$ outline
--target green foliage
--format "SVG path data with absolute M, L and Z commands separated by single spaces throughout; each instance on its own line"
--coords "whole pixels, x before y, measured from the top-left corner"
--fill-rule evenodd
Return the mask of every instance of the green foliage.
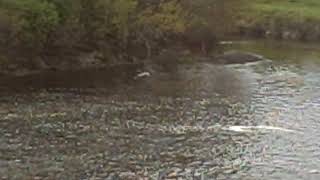
M 151 56 L 152 50 L 151 51 L 152 46 L 157 46 L 156 42 L 167 41 L 167 37 L 169 37 L 172 35 L 178 35 L 184 33 L 188 25 L 187 16 L 187 12 L 178 1 L 174 0 L 170 1 L 161 2 L 147 7 L 140 11 L 137 16 L 137 20 L 135 24 L 135 28 L 136 40 L 141 43 L 143 43 L 147 51 L 147 57 Z
M 111 4 L 113 16 L 111 21 L 115 28 L 119 38 L 124 42 L 126 43 L 128 40 L 127 38 L 129 37 L 130 23 L 131 18 L 129 17 L 133 16 L 136 10 L 137 5 L 137 1 L 135 0 L 116 0 L 118 1 L 113 1 L 113 3 Z
M 40 4 L 38 0 L 23 0 L 20 5 L 22 9 L 22 12 L 20 17 L 20 21 L 23 35 L 26 39 L 34 45 L 38 45 L 40 48 L 44 46 L 48 39 L 49 34 L 55 30 L 59 23 L 60 19 L 57 11 L 55 5 L 51 3 L 43 0 Z
M 212 20 L 212 16 L 218 8 L 213 9 L 210 7 L 215 7 L 220 0 L 201 0 L 197 1 L 189 0 L 184 1 L 174 0 L 155 1 L 145 0 L 0 0 L 0 15 L 6 18 L 0 18 L 0 37 L 2 32 L 1 25 L 8 24 L 9 30 L 16 37 L 15 42 L 23 47 L 27 46 L 35 50 L 31 52 L 41 53 L 48 50 L 53 45 L 71 48 L 83 45 L 105 51 L 117 53 L 128 53 L 129 46 L 143 45 L 150 55 L 153 48 L 159 46 L 159 44 L 165 40 L 175 40 L 170 37 L 176 37 L 188 33 L 190 28 L 204 27 L 211 31 L 218 27 Z
M 264 37 L 280 39 L 301 40 L 312 40 L 310 41 L 318 40 L 320 36 L 320 33 L 318 25 L 320 20 L 320 1 L 316 0 L 284 0 L 280 1 L 274 0 L 245 0 L 247 6 L 239 11 L 239 19 L 241 19 L 238 24 L 239 29 L 243 33 L 249 34 L 261 37 Z
M 198 1 L 190 0 L 183 1 L 184 6 L 187 10 L 191 12 L 191 19 L 190 23 L 192 28 L 200 26 L 199 27 L 208 29 L 208 31 L 212 32 L 216 36 L 221 37 L 229 33 L 232 31 L 232 27 L 238 19 L 237 19 L 235 12 L 238 12 L 240 8 L 243 4 L 243 0 L 196 0 Z
M 252 13 L 252 15 L 256 15 L 257 18 L 261 18 L 261 16 L 278 17 L 287 17 L 291 20 L 319 20 L 320 18 L 320 13 L 319 9 L 320 5 L 320 1 L 316 0 L 284 0 L 280 1 L 272 0 L 265 1 L 267 0 L 254 0 L 246 3 L 250 4 L 249 8 L 248 13 Z
M 148 41 L 152 41 L 161 39 L 164 40 L 168 36 L 174 34 L 179 34 L 184 33 L 188 25 L 187 14 L 181 5 L 175 0 L 171 1 L 165 2 L 160 2 L 159 4 L 152 6 L 147 7 L 138 14 L 136 25 L 137 32 L 139 40 Z
M 186 14 L 184 10 L 180 4 L 176 1 L 168 1 L 170 2 L 160 3 L 158 7 L 156 8 L 151 7 L 146 9 L 141 13 L 139 17 L 139 21 L 140 25 L 152 27 L 160 31 L 165 32 L 182 33 L 185 31 L 187 24 Z
M 31 34 L 35 33 L 35 35 L 37 35 L 46 34 L 54 29 L 54 27 L 58 25 L 59 21 L 59 16 L 56 9 L 55 5 L 51 3 L 46 1 L 30 0 L 21 0 L 17 1 L 13 1 L 11 7 L 13 7 L 16 12 L 17 12 L 19 19 L 20 22 L 18 22 L 21 26 L 24 31 Z

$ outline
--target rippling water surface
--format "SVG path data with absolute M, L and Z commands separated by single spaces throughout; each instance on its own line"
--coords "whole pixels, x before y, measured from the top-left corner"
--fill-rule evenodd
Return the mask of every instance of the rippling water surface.
M 125 81 L 108 81 L 107 74 L 96 73 L 94 77 L 71 78 L 74 74 L 64 74 L 69 80 L 65 82 L 53 74 L 44 74 L 39 78 L 25 77 L 18 80 L 6 79 L 15 88 L 11 90 L 9 85 L 2 85 L 0 103 L 0 178 L 7 179 L 223 179 L 250 179 L 254 180 L 287 179 L 293 180 L 297 179 L 316 180 L 320 179 L 320 59 L 318 55 L 319 45 L 265 42 L 242 42 L 225 48 L 247 50 L 265 55 L 270 60 L 254 63 L 238 65 L 215 65 L 210 62 L 182 65 L 174 72 L 159 72 L 146 79 L 134 80 L 127 76 Z M 17 82 L 26 85 L 27 92 L 12 92 L 18 89 Z

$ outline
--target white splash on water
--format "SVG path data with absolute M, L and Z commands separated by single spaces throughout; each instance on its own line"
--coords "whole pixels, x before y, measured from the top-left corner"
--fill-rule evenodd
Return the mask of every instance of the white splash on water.
M 235 43 L 232 41 L 220 41 L 219 44 L 222 45 L 231 45 Z
M 280 127 L 270 126 L 261 125 L 257 126 L 223 126 L 219 124 L 214 125 L 206 127 L 200 126 L 177 125 L 171 126 L 154 125 L 150 124 L 146 125 L 142 123 L 133 121 L 129 121 L 128 123 L 127 121 L 127 127 L 135 127 L 153 129 L 159 130 L 163 132 L 168 132 L 176 134 L 185 134 L 191 132 L 213 132 L 226 131 L 241 132 L 248 133 L 252 133 L 256 131 L 262 130 L 267 131 L 265 130 L 272 131 L 280 131 L 290 133 L 302 133 L 299 131 L 293 130 Z
M 227 128 L 226 129 L 226 130 L 238 132 L 252 132 L 254 130 L 273 130 L 287 132 L 297 132 L 294 130 L 292 130 L 280 127 L 268 126 L 261 125 L 259 126 L 231 126 Z

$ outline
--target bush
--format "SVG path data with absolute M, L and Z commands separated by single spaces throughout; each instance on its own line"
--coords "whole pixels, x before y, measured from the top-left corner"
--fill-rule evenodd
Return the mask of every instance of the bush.
M 219 8 L 209 9 L 222 0 L 215 1 L 201 0 L 196 2 L 192 0 L 181 1 L 177 0 L 154 1 L 146 0 L 0 0 L 0 33 L 4 36 L 15 38 L 7 41 L 23 49 L 27 48 L 28 52 L 32 52 L 32 56 L 42 55 L 46 52 L 56 50 L 52 47 L 60 47 L 56 49 L 68 49 L 75 50 L 78 48 L 90 50 L 99 50 L 110 55 L 110 52 L 117 56 L 119 54 L 130 56 L 130 47 L 135 46 L 142 46 L 145 50 L 147 56 L 151 56 L 155 49 L 164 42 L 173 41 L 172 37 L 187 36 L 195 39 L 199 38 L 201 43 L 204 40 L 210 40 L 210 42 L 205 42 L 207 50 L 213 38 L 207 38 L 217 34 L 217 26 L 215 21 L 211 21 L 212 16 Z
M 25 6 L 24 12 L 22 14 L 21 21 L 22 31 L 22 35 L 24 42 L 29 43 L 33 47 L 37 49 L 45 48 L 48 44 L 50 34 L 55 31 L 60 22 L 59 15 L 56 8 L 54 4 L 44 1 L 40 3 L 36 0 L 31 0 L 27 1 L 23 1 L 28 2 Z

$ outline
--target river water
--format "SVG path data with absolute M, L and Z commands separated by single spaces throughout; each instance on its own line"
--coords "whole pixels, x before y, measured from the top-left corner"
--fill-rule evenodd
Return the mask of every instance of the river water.
M 174 71 L 157 72 L 146 78 L 134 79 L 132 73 L 123 73 L 117 79 L 102 70 L 50 73 L 16 78 L 3 78 L 0 84 L 0 178 L 5 179 L 188 179 L 221 179 L 268 180 L 272 179 L 309 180 L 319 180 L 320 174 L 320 45 L 269 41 L 238 41 L 231 45 L 227 43 L 221 47 L 225 50 L 243 50 L 263 54 L 268 60 L 249 64 L 217 65 L 211 62 L 205 62 L 179 65 Z

